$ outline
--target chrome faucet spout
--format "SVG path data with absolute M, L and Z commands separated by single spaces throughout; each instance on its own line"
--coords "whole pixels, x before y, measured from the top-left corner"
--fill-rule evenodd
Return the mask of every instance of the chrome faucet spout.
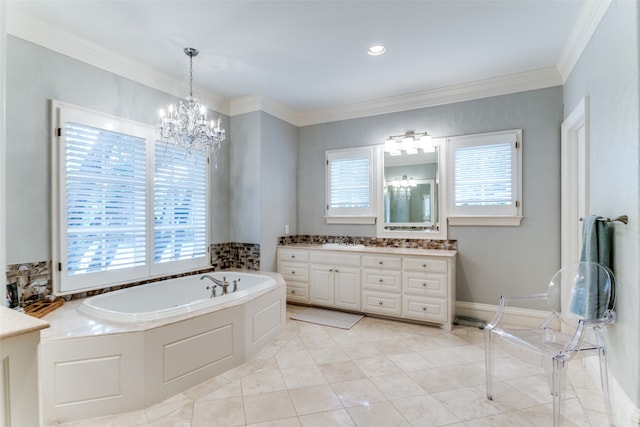
M 223 285 L 223 281 L 217 279 L 209 275 L 204 275 L 200 277 L 200 280 L 202 280 L 206 278 L 210 280 L 217 285 L 221 286 Z

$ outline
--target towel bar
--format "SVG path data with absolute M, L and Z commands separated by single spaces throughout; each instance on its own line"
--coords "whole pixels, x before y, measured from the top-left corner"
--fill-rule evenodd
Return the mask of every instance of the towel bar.
M 626 215 L 622 215 L 612 219 L 608 218 L 600 218 L 597 220 L 601 221 L 610 222 L 614 222 L 616 221 L 621 222 L 625 224 L 628 224 L 628 216 Z M 581 216 L 578 220 L 583 221 L 583 219 Z

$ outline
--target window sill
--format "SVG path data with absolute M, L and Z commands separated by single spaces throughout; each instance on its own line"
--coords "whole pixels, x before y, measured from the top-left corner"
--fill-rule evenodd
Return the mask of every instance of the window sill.
M 448 224 L 452 226 L 520 226 L 523 216 L 448 216 Z
M 325 216 L 326 222 L 328 224 L 376 224 L 376 216 Z

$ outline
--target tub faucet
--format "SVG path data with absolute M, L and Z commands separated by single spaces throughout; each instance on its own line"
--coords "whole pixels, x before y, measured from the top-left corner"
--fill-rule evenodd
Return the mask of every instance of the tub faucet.
M 224 287 L 224 281 L 221 281 L 209 275 L 204 275 L 200 277 L 200 281 L 206 278 L 211 280 L 214 284 L 211 286 L 207 286 L 206 288 L 207 290 L 211 289 L 211 294 L 210 298 L 213 298 L 217 296 L 216 293 L 216 287 L 218 286 L 222 286 L 223 288 L 223 294 L 226 293 L 226 287 Z

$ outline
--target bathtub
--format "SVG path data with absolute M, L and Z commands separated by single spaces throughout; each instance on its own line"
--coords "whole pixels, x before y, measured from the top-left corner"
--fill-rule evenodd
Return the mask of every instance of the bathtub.
M 115 322 L 121 324 L 141 324 L 175 317 L 208 309 L 227 304 L 232 300 L 243 298 L 253 293 L 274 287 L 276 283 L 274 279 L 265 275 L 239 272 L 216 272 L 203 275 L 194 275 L 156 282 L 102 294 L 85 299 L 78 309 L 81 313 L 99 321 Z M 218 280 L 229 282 L 228 293 L 223 296 L 221 286 L 216 287 L 217 296 L 212 297 L 211 287 L 215 283 L 203 276 L 211 276 Z M 237 290 L 233 293 L 234 281 L 237 285 Z
M 226 277 L 232 292 L 234 280 L 240 279 L 237 292 L 211 298 L 211 279 L 200 280 L 201 275 L 180 278 L 133 287 L 66 303 L 46 318 L 52 324 L 41 337 L 39 367 L 44 425 L 110 415 L 147 408 L 238 366 L 253 357 L 283 331 L 286 323 L 286 284 L 280 274 L 267 272 L 255 273 L 228 270 L 209 274 L 220 280 Z M 255 363 L 266 363 L 268 354 Z

